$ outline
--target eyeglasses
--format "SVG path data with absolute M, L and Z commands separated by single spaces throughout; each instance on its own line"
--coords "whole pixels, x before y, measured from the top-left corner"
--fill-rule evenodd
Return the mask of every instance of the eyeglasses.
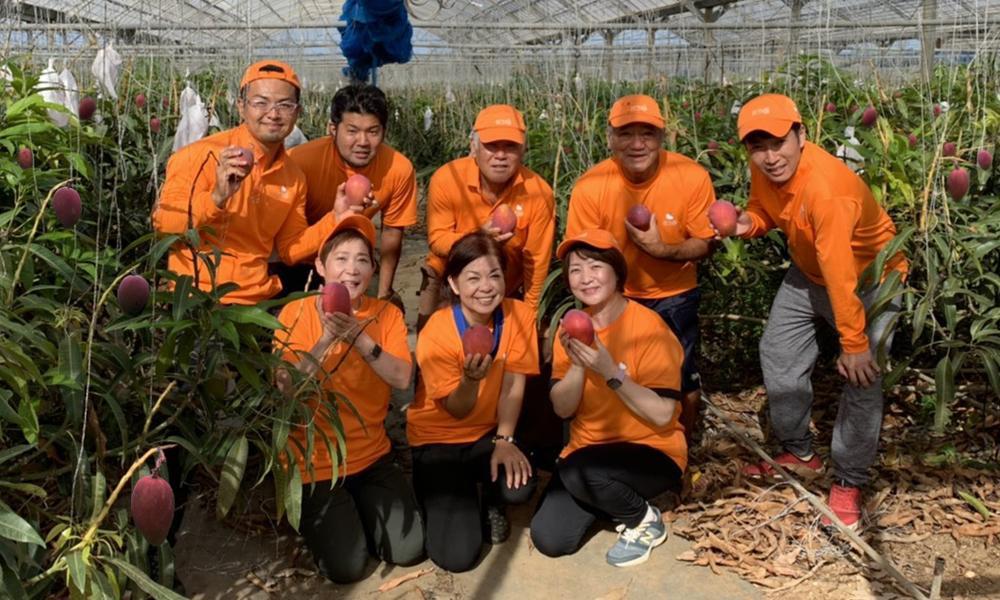
M 272 110 L 276 110 L 281 114 L 289 114 L 295 111 L 299 105 L 295 102 L 284 101 L 273 103 L 263 100 L 254 100 L 245 102 L 254 110 L 263 113 L 268 113 Z

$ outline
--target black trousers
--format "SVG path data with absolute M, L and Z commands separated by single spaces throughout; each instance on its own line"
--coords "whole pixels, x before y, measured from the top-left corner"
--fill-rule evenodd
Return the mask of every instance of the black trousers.
M 421 561 L 424 555 L 423 523 L 410 485 L 402 472 L 387 455 L 363 471 L 346 477 L 330 489 L 329 480 L 304 486 L 300 529 L 321 573 L 336 583 L 348 583 L 360 580 L 364 575 L 367 561 L 370 555 L 392 564 L 411 565 Z
M 648 500 L 672 488 L 679 489 L 682 473 L 674 461 L 660 451 L 645 445 L 624 442 L 588 446 L 577 450 L 560 461 L 531 521 L 531 537 L 536 548 L 545 555 L 553 557 L 576 553 L 589 527 L 599 518 L 614 521 L 632 528 L 640 524 L 647 511 Z
M 426 548 L 429 558 L 440 567 L 451 572 L 469 571 L 478 559 L 484 539 L 483 527 L 485 505 L 520 504 L 530 500 L 536 486 L 534 476 L 528 484 L 518 489 L 507 488 L 504 467 L 499 468 L 496 482 L 490 482 L 490 459 L 493 451 L 492 432 L 474 442 L 463 444 L 430 444 L 412 447 L 414 488 L 419 502 L 423 508 L 426 525 Z

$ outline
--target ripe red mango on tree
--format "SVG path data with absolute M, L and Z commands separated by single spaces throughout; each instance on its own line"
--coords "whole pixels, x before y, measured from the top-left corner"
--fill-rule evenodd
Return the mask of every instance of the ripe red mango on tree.
M 837 108 L 836 104 L 832 102 L 829 102 L 825 105 L 825 109 L 827 113 L 836 113 L 837 109 Z
M 496 207 L 491 216 L 490 221 L 490 226 L 500 230 L 500 234 L 506 234 L 511 232 L 515 229 L 517 222 L 517 216 L 508 204 L 501 204 Z
M 627 213 L 626 220 L 634 227 L 642 231 L 646 231 L 649 229 L 651 221 L 651 212 L 645 205 L 638 204 L 631 207 Z
M 987 170 L 991 168 L 993 163 L 993 155 L 989 150 L 985 149 L 980 149 L 977 154 L 977 164 L 980 169 Z
M 117 296 L 119 304 L 123 311 L 128 314 L 134 316 L 140 314 L 145 308 L 147 304 L 150 292 L 150 288 L 148 283 L 145 278 L 139 275 L 133 274 L 125 277 L 120 283 L 117 292 Z
M 33 153 L 31 149 L 26 147 L 23 147 L 19 149 L 17 156 L 17 161 L 20 167 L 25 170 L 31 168 L 33 165 Z
M 708 218 L 712 224 L 722 237 L 727 237 L 734 235 L 736 231 L 738 214 L 734 205 L 727 201 L 715 201 L 710 206 L 708 212 Z
M 155 473 L 142 477 L 135 485 L 132 492 L 130 504 L 132 517 L 137 529 L 150 544 L 156 546 L 161 545 L 166 538 L 173 520 L 175 504 L 174 494 L 169 483 Z
M 92 119 L 96 110 L 96 102 L 93 98 L 88 96 L 81 99 L 78 108 L 78 116 L 81 121 L 88 121 Z
M 961 200 L 968 193 L 970 186 L 970 176 L 967 170 L 960 167 L 952 171 L 947 178 L 947 190 L 952 199 L 956 201 Z
M 82 207 L 79 193 L 71 187 L 63 187 L 56 191 L 52 199 L 52 205 L 57 218 L 62 225 L 67 228 L 72 228 L 80 219 L 82 212 Z
M 476 354 L 485 356 L 491 353 L 493 348 L 493 335 L 487 326 L 475 325 L 467 329 L 461 337 L 463 349 L 465 356 L 471 356 Z
M 349 315 L 352 313 L 350 293 L 344 285 L 338 282 L 329 282 L 323 285 L 322 296 L 322 308 L 325 313 L 341 313 Z
M 149 122 L 149 128 L 152 133 L 159 133 L 161 126 L 161 120 L 157 117 L 152 117 Z
M 868 106 L 864 111 L 862 115 L 861 122 L 864 126 L 868 127 L 872 127 L 876 122 L 878 117 L 878 113 L 876 109 L 872 106 Z
M 562 328 L 564 329 L 569 337 L 579 340 L 586 345 L 589 346 L 593 343 L 595 335 L 595 331 L 592 320 L 586 312 L 578 309 L 571 309 L 566 312 L 561 321 Z
M 146 97 L 143 93 L 138 93 L 135 97 L 134 101 L 135 105 L 138 109 L 143 109 L 146 104 Z
M 956 155 L 957 151 L 957 145 L 953 142 L 945 142 L 942 147 L 942 155 L 946 157 L 951 157 Z
M 367 197 L 371 191 L 371 182 L 366 176 L 359 174 L 355 174 L 348 178 L 345 184 L 345 192 L 349 204 L 356 206 L 363 205 Z
M 918 139 L 916 135 L 912 133 L 908 135 L 908 141 L 910 148 L 915 148 L 918 144 Z

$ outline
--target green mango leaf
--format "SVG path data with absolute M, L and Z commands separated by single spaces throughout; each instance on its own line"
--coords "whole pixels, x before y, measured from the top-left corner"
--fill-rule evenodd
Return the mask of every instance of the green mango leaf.
M 112 556 L 103 560 L 116 567 L 120 572 L 125 574 L 130 579 L 143 591 L 150 595 L 155 600 L 185 600 L 184 597 L 162 586 L 151 579 L 140 569 L 134 565 L 117 557 Z
M 0 500 L 0 537 L 9 539 L 15 542 L 19 542 L 36 545 L 44 547 L 45 543 L 37 531 L 24 519 L 15 513 L 7 504 Z
M 227 515 L 234 502 L 244 476 L 248 453 L 248 441 L 245 435 L 242 435 L 231 444 L 220 475 L 220 483 L 217 501 L 217 516 L 221 519 Z

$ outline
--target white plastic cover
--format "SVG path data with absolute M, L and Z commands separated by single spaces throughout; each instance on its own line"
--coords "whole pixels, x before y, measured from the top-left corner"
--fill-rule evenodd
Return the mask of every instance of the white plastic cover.
M 181 111 L 181 120 L 177 128 L 173 143 L 174 152 L 187 145 L 204 137 L 209 127 L 209 121 L 206 108 L 197 93 L 191 90 L 194 95 L 194 102 Z M 184 98 L 182 93 L 182 107 L 184 104 Z
M 291 148 L 304 143 L 309 140 L 296 124 L 291 133 L 284 139 L 284 146 L 286 149 Z
M 37 89 L 45 102 L 61 105 L 65 106 L 65 95 L 62 82 L 54 67 L 54 59 L 50 58 L 47 66 L 40 75 L 36 90 Z M 69 117 L 65 113 L 49 109 L 48 114 L 53 123 L 60 127 L 65 127 L 69 122 Z
M 108 46 L 99 50 L 91 67 L 91 71 L 95 78 L 99 82 L 110 98 L 114 99 L 118 98 L 116 87 L 118 80 L 120 67 L 123 61 L 118 52 L 114 50 L 113 43 L 109 43 Z
M 70 70 L 64 66 L 64 69 L 60 72 L 59 77 L 60 83 L 63 89 L 64 98 L 63 105 L 73 114 L 79 114 L 79 88 L 76 79 Z

